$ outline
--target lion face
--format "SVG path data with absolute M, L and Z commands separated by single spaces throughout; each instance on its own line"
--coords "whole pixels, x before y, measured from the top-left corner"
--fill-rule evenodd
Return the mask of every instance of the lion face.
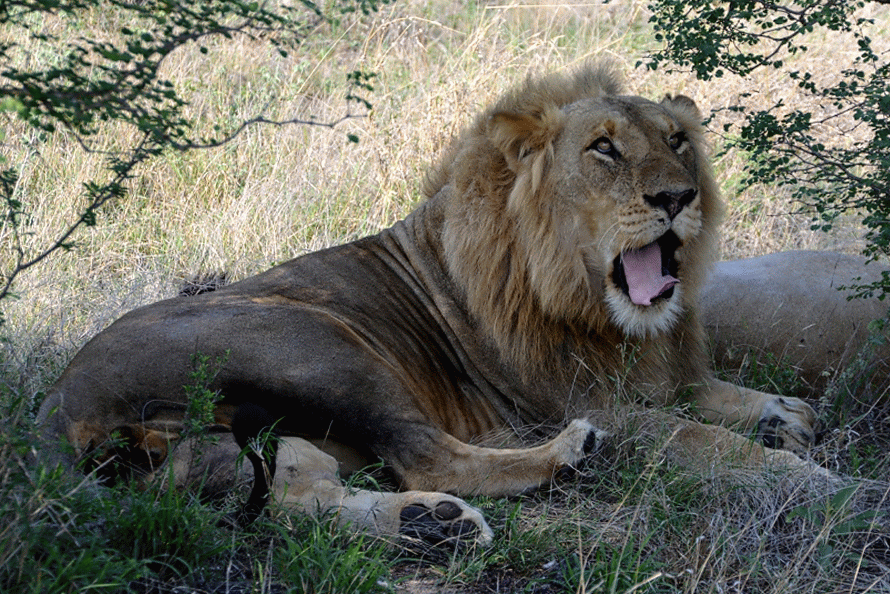
M 582 240 L 577 247 L 588 274 L 592 290 L 602 294 L 613 322 L 630 335 L 643 336 L 661 333 L 673 326 L 684 308 L 684 247 L 693 244 L 702 230 L 701 194 L 697 178 L 695 149 L 682 125 L 664 106 L 633 97 L 586 99 L 566 107 L 565 127 L 554 142 L 554 197 L 565 204 L 566 213 L 576 218 Z
M 443 237 L 450 273 L 465 288 L 468 304 L 503 350 L 517 363 L 552 358 L 553 349 L 575 348 L 565 340 L 591 342 L 591 332 L 601 334 L 592 341 L 605 346 L 604 337 L 657 338 L 678 327 L 695 304 L 698 289 L 714 256 L 720 201 L 707 160 L 698 111 L 691 99 L 680 96 L 657 103 L 638 97 L 620 95 L 609 72 L 591 68 L 570 76 L 553 76 L 531 81 L 491 108 L 463 138 L 441 168 L 439 187 L 451 196 Z

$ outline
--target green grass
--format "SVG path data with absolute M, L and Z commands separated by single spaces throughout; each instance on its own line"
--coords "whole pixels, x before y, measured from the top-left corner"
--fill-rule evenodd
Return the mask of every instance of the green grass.
M 215 526 L 221 513 L 200 505 L 187 494 L 172 490 L 140 491 L 127 486 L 101 495 L 92 481 L 36 466 L 30 459 L 29 423 L 22 413 L 22 401 L 5 396 L 0 444 L 4 471 L 0 480 L 0 514 L 4 519 L 0 543 L 0 587 L 3 591 L 28 593 L 59 592 L 116 592 L 147 578 L 166 579 L 190 574 L 227 548 L 227 543 Z
M 29 461 L 31 422 L 24 399 L 5 392 L 0 448 L 0 511 L 5 520 L 0 537 L 0 590 L 13 592 L 175 591 L 179 587 L 211 592 L 226 585 L 259 592 L 400 592 L 422 587 L 451 592 L 575 592 L 722 592 L 736 583 L 756 592 L 804 592 L 867 591 L 870 584 L 885 587 L 887 483 L 845 481 L 836 485 L 728 470 L 704 475 L 666 458 L 659 441 L 619 440 L 593 459 L 574 478 L 517 499 L 475 499 L 497 531 L 495 541 L 489 549 L 430 549 L 414 544 L 389 543 L 338 526 L 329 518 L 316 519 L 276 512 L 244 530 L 228 521 L 244 492 L 224 499 L 202 500 L 197 492 L 163 489 L 161 480 L 142 490 L 128 484 L 99 489 L 78 477 L 49 473 Z M 354 486 L 373 486 L 373 478 L 353 477 Z M 870 461 L 887 471 L 886 453 Z
M 264 526 L 264 539 L 271 533 L 274 540 L 269 543 L 275 571 L 271 574 L 275 582 L 282 582 L 290 585 L 291 591 L 336 594 L 343 592 L 383 592 L 392 591 L 390 577 L 393 554 L 387 549 L 385 543 L 365 534 L 356 534 L 337 526 L 334 521 L 302 518 L 297 528 L 283 528 L 280 524 L 268 523 Z
M 345 72 L 360 67 L 377 72 L 372 114 L 331 129 L 254 127 L 225 148 L 164 157 L 141 169 L 128 197 L 103 212 L 96 227 L 78 234 L 76 250 L 53 257 L 15 284 L 16 299 L 5 301 L 0 361 L 0 592 L 390 592 L 889 592 L 888 477 L 890 473 L 890 395 L 867 357 L 839 376 L 820 403 L 826 438 L 813 455 L 825 466 L 863 481 L 826 485 L 734 471 L 694 472 L 666 457 L 659 444 L 621 439 L 570 481 L 521 498 L 476 501 L 496 529 L 496 540 L 488 550 L 434 551 L 385 543 L 320 520 L 277 514 L 246 530 L 221 523 L 244 493 L 208 502 L 192 492 L 122 486 L 101 496 L 80 478 L 49 473 L 31 462 L 33 415 L 47 388 L 82 344 L 119 315 L 140 305 L 174 295 L 184 280 L 218 272 L 237 280 L 305 252 L 372 233 L 404 216 L 417 204 L 422 175 L 450 139 L 487 102 L 528 73 L 570 67 L 590 58 L 612 59 L 626 74 L 628 91 L 656 98 L 669 91 L 691 95 L 704 108 L 725 106 L 742 92 L 784 88 L 770 74 L 704 86 L 686 75 L 647 72 L 633 65 L 652 45 L 645 6 L 628 0 L 599 4 L 500 4 L 410 0 L 389 6 L 373 17 L 348 18 L 338 27 L 322 26 L 285 60 L 250 39 L 210 43 L 207 56 L 195 49 L 172 56 L 164 72 L 185 92 L 206 130 L 263 112 L 271 118 L 308 117 L 332 121 L 344 114 Z M 102 175 L 102 157 L 85 153 L 65 133 L 39 137 L 7 119 L 4 155 L 22 168 L 21 193 L 32 214 L 28 248 L 44 246 L 76 208 L 82 182 Z M 715 164 L 731 203 L 722 245 L 724 257 L 742 257 L 795 247 L 857 251 L 862 229 L 850 223 L 829 235 L 808 231 L 809 220 L 770 187 L 736 192 L 746 156 L 728 153 Z M 796 377 L 783 362 L 760 355 L 742 369 L 725 371 L 753 386 L 786 393 L 798 389 Z M 100 9 L 76 23 L 45 19 L 47 31 L 62 36 L 108 34 L 121 17 Z M 846 52 L 845 41 L 820 37 L 805 57 L 824 71 Z M 56 57 L 47 47 L 23 47 L 44 65 Z M 878 38 L 890 39 L 890 17 L 876 14 Z M 97 139 L 107 147 L 127 136 L 115 128 Z M 358 145 L 346 141 L 349 133 L 360 135 Z

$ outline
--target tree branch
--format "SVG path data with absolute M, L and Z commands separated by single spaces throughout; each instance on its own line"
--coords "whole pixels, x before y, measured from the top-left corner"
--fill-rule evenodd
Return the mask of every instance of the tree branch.
M 81 38 L 68 44 L 35 28 L 28 16 L 35 13 L 68 14 L 96 6 L 92 0 L 9 0 L 0 11 L 0 23 L 17 29 L 16 33 L 42 42 L 61 55 L 61 64 L 43 70 L 11 67 L 0 73 L 0 95 L 10 103 L 4 110 L 14 110 L 33 128 L 49 134 L 65 128 L 86 152 L 108 156 L 109 181 L 84 183 L 85 205 L 76 219 L 61 229 L 55 239 L 29 249 L 22 243 L 24 206 L 20 202 L 17 189 L 20 176 L 11 169 L 0 170 L 0 203 L 5 207 L 3 230 L 9 233 L 9 270 L 0 270 L 0 301 L 8 295 L 16 277 L 60 250 L 70 250 L 76 230 L 96 223 L 96 212 L 106 204 L 125 195 L 137 167 L 168 149 L 179 151 L 224 146 L 253 124 L 319 126 L 332 129 L 346 120 L 365 116 L 348 112 L 336 120 L 323 122 L 308 118 L 274 120 L 261 115 L 244 121 L 221 138 L 198 138 L 193 131 L 195 122 L 184 114 L 186 103 L 168 82 L 159 78 L 160 67 L 168 56 L 182 46 L 214 37 L 230 38 L 238 34 L 264 39 L 284 54 L 282 48 L 306 35 L 306 24 L 291 12 L 278 13 L 266 8 L 264 3 L 218 2 L 214 0 L 164 1 L 163 12 L 154 11 L 154 2 L 108 1 L 140 25 L 121 29 L 123 39 L 118 43 Z M 139 138 L 116 150 L 97 150 L 90 141 L 108 120 L 134 126 Z M 350 89 L 371 90 L 365 74 L 355 72 L 348 75 Z M 15 43 L 0 44 L 0 61 L 7 57 Z M 353 101 L 370 108 L 368 103 L 350 92 L 346 97 L 348 107 Z M 309 14 L 324 18 L 312 2 L 304 2 Z

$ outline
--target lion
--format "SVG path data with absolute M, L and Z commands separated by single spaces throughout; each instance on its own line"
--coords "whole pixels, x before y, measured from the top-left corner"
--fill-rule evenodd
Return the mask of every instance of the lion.
M 293 259 L 261 274 L 201 295 L 169 299 L 129 312 L 87 343 L 55 383 L 38 413 L 44 439 L 71 444 L 61 459 L 68 464 L 87 457 L 108 475 L 125 464 L 149 474 L 171 463 L 180 482 L 189 474 L 174 444 L 182 434 L 186 392 L 196 353 L 221 362 L 210 388 L 219 392 L 214 429 L 228 431 L 246 409 L 242 441 L 272 421 L 281 440 L 270 487 L 278 504 L 310 513 L 333 509 L 340 519 L 382 534 L 421 533 L 430 539 L 489 542 L 493 533 L 480 512 L 460 497 L 512 495 L 535 489 L 581 463 L 607 435 L 589 421 L 591 413 L 619 405 L 618 392 L 633 396 L 628 406 L 666 407 L 683 402 L 706 423 L 665 415 L 677 445 L 700 458 L 736 453 L 755 466 L 772 459 L 794 467 L 814 437 L 814 411 L 803 401 L 734 386 L 714 378 L 696 306 L 698 291 L 715 256 L 721 204 L 695 102 L 684 96 L 667 96 L 661 103 L 621 94 L 616 73 L 607 66 L 589 64 L 574 71 L 530 78 L 482 112 L 453 142 L 424 182 L 425 201 L 403 220 L 377 234 Z M 394 492 L 346 489 L 337 471 L 381 461 L 400 489 Z M 237 448 L 231 440 L 220 442 L 217 459 L 230 461 Z M 766 448 L 725 427 L 758 432 Z M 484 440 L 498 434 L 496 448 Z
M 801 383 L 798 391 L 807 395 L 819 395 L 851 365 L 866 365 L 879 385 L 890 379 L 890 346 L 871 323 L 887 316 L 887 305 L 879 295 L 854 298 L 856 286 L 868 286 L 879 282 L 890 273 L 890 267 L 862 256 L 823 251 L 796 250 L 718 263 L 701 291 L 699 314 L 713 345 L 714 358 L 724 369 L 739 368 L 752 358 L 771 356 L 794 370 Z

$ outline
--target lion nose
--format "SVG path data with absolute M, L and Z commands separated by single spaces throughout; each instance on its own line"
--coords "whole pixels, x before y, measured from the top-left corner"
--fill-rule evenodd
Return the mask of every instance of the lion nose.
M 688 189 L 680 191 L 663 191 L 658 193 L 654 196 L 644 195 L 644 199 L 652 206 L 658 208 L 663 208 L 672 220 L 689 204 L 693 201 L 697 193 L 695 189 Z

